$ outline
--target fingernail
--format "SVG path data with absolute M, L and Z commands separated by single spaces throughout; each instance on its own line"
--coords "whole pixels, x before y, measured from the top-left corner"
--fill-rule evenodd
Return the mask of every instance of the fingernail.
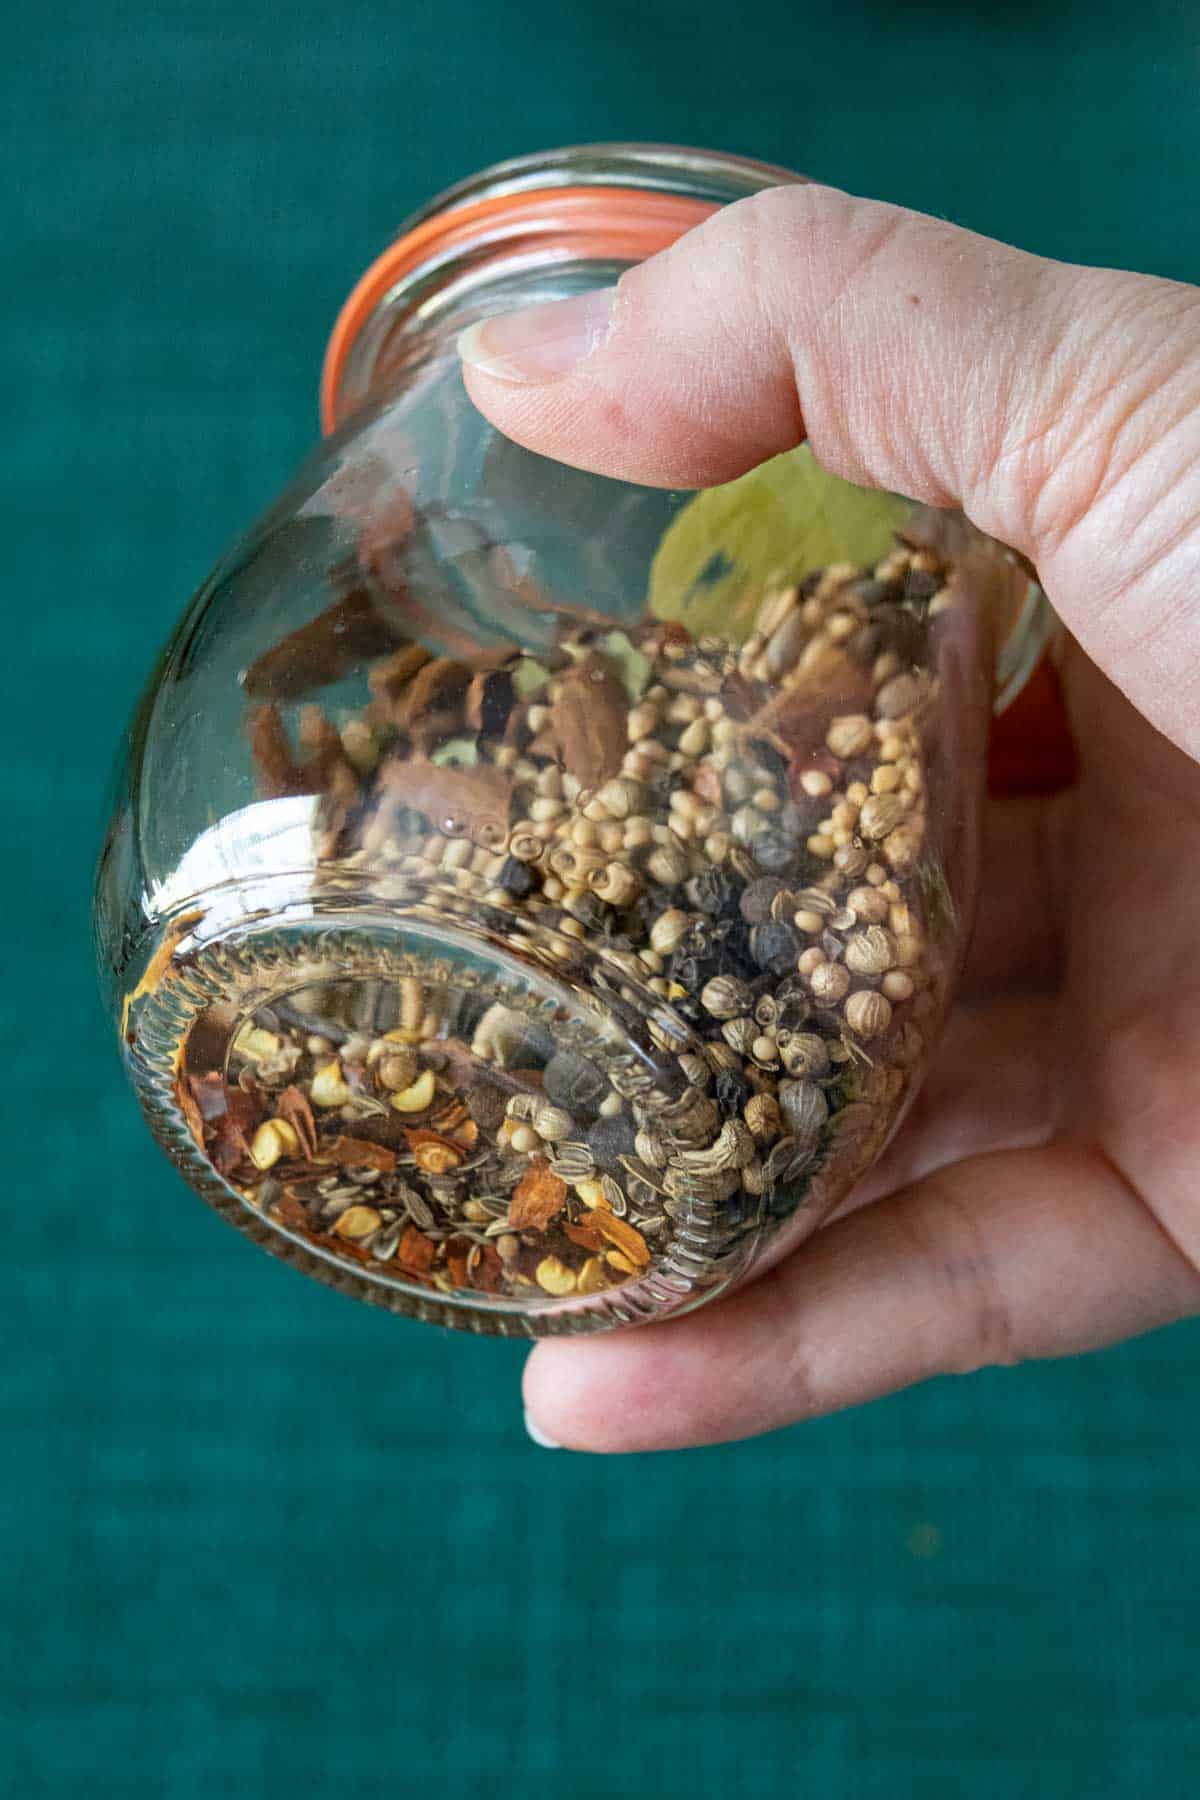
M 559 1442 L 548 1435 L 536 1425 L 527 1410 L 524 1414 L 524 1423 L 527 1434 L 534 1444 L 540 1447 L 553 1450 L 559 1449 L 563 1447 Z
M 492 317 L 469 328 L 459 337 L 458 347 L 461 360 L 491 377 L 518 385 L 537 385 L 561 379 L 604 342 L 611 327 L 616 288 L 606 288 Z

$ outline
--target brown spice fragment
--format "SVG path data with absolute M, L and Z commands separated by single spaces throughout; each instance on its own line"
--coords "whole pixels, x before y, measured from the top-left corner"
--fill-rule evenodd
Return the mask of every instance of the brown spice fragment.
M 845 713 L 865 710 L 872 692 L 871 673 L 842 647 L 818 635 L 809 642 L 792 673 L 787 677 L 787 692 L 802 692 L 812 701 L 825 707 L 827 715 L 835 711 Z
M 448 658 L 439 658 L 425 663 L 405 687 L 392 707 L 392 723 L 422 747 L 431 748 L 442 738 L 452 734 L 461 725 L 464 705 L 472 673 L 466 665 Z
M 448 1136 L 467 1119 L 467 1110 L 461 1101 L 455 1099 L 439 1112 L 430 1117 L 430 1126 L 435 1132 Z
M 513 1191 L 509 1211 L 509 1220 L 514 1229 L 528 1229 L 543 1230 L 562 1209 L 568 1194 L 567 1183 L 555 1175 L 544 1158 L 535 1157 Z
M 272 1217 L 279 1223 L 291 1229 L 300 1230 L 307 1230 L 310 1225 L 307 1210 L 296 1194 L 291 1189 L 285 1188 L 270 1210 Z
M 175 1090 L 175 1097 L 193 1140 L 200 1151 L 205 1152 L 203 1124 L 200 1108 L 187 1079 L 180 1075 L 176 1077 Z
M 766 689 L 736 670 L 725 678 L 720 689 L 720 695 L 726 714 L 736 722 L 747 722 L 762 706 Z
M 388 1174 L 395 1169 L 397 1159 L 394 1151 L 372 1141 L 345 1135 L 340 1135 L 322 1148 L 324 1155 L 342 1167 L 374 1168 Z
M 371 670 L 368 679 L 372 695 L 385 708 L 387 717 L 391 718 L 406 688 L 417 672 L 431 660 L 430 653 L 419 644 L 412 643 L 401 646 Z
M 510 778 L 489 764 L 460 769 L 440 766 L 423 757 L 391 758 L 380 770 L 379 785 L 386 792 L 390 791 L 401 804 L 425 815 L 439 833 L 451 837 L 465 837 L 478 846 L 497 850 L 506 840 L 514 786 Z
M 308 792 L 308 784 L 293 751 L 289 737 L 278 708 L 272 701 L 255 709 L 250 715 L 247 726 L 252 756 L 261 791 L 266 798 L 284 798 Z
M 488 1294 L 499 1292 L 502 1283 L 504 1268 L 501 1258 L 493 1246 L 489 1244 L 481 1247 L 481 1254 L 474 1260 L 474 1266 L 468 1265 L 468 1275 L 473 1286 Z
M 306 1161 L 312 1162 L 317 1154 L 318 1141 L 316 1121 L 307 1097 L 300 1088 L 290 1084 L 279 1096 L 275 1104 L 276 1115 L 291 1125 L 295 1132 Z
M 192 1097 L 204 1122 L 220 1118 L 228 1109 L 226 1085 L 219 1070 L 214 1069 L 201 1076 L 189 1076 L 189 1085 Z
M 227 1115 L 218 1122 L 212 1136 L 208 1151 L 214 1166 L 221 1175 L 229 1176 L 240 1166 L 250 1162 L 250 1146 L 244 1131 L 231 1115 Z
M 756 739 L 768 744 L 791 762 L 801 758 L 808 758 L 824 747 L 829 720 L 828 710 L 806 690 L 798 688 L 778 692 L 772 700 L 749 719 L 743 727 L 743 741 L 751 745 Z
M 359 777 L 345 755 L 340 734 L 319 706 L 310 705 L 303 708 L 300 716 L 298 733 L 301 745 L 307 754 L 301 769 L 310 791 L 322 793 L 331 792 L 343 798 L 351 798 L 358 793 Z
M 608 659 L 591 653 L 561 677 L 551 711 L 551 728 L 561 761 L 568 772 L 590 789 L 619 774 L 627 747 L 626 725 L 628 704 L 624 686 Z
M 193 1093 L 204 1117 L 207 1153 L 220 1174 L 229 1176 L 242 1166 L 250 1166 L 250 1139 L 265 1116 L 265 1110 L 257 1096 L 227 1084 L 218 1077 L 220 1084 L 220 1110 L 209 1113 L 207 1108 L 216 1104 L 217 1097 L 211 1085 L 201 1096 L 193 1086 Z
M 469 1238 L 449 1238 L 445 1245 L 445 1259 L 447 1271 L 456 1287 L 468 1287 L 468 1259 L 474 1246 Z
M 287 702 L 344 677 L 365 662 L 386 654 L 397 643 L 397 632 L 379 612 L 366 589 L 358 586 L 304 626 L 282 638 L 252 664 L 243 677 L 244 690 L 252 697 Z
M 227 1083 L 222 1083 L 226 1113 L 242 1131 L 250 1132 L 263 1119 L 265 1108 L 265 1097 L 261 1088 L 251 1082 L 249 1086 L 231 1086 Z

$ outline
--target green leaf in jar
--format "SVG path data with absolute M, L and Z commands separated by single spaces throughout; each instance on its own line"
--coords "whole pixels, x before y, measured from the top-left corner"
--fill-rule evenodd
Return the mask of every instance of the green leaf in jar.
M 695 636 L 715 631 L 739 643 L 749 635 L 764 588 L 796 581 L 812 570 L 838 560 L 868 565 L 885 555 L 912 508 L 891 494 L 861 489 L 826 472 L 805 445 L 770 460 L 731 483 L 698 492 L 678 513 L 661 540 L 651 568 L 649 604 L 653 616 L 682 623 Z
M 648 686 L 653 666 L 650 659 L 636 648 L 626 633 L 622 631 L 612 631 L 603 640 L 603 647 L 609 659 L 616 667 L 631 703 L 636 702 Z
M 514 689 L 519 698 L 528 700 L 548 683 L 550 678 L 548 670 L 529 656 L 522 656 L 513 667 L 512 676 Z
M 476 739 L 468 737 L 459 737 L 446 740 L 433 752 L 429 760 L 438 766 L 452 768 L 461 768 L 474 766 L 478 760 L 478 751 Z

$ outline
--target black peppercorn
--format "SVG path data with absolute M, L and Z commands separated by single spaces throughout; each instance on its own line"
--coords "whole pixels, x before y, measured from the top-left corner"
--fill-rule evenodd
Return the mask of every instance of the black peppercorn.
M 789 869 L 794 862 L 796 851 L 796 840 L 784 830 L 764 832 L 754 840 L 753 853 L 759 866 L 770 873 L 781 874 Z
M 602 931 L 606 918 L 615 916 L 595 894 L 584 892 L 571 897 L 566 904 L 566 910 L 587 929 L 593 931 Z
M 512 856 L 507 856 L 497 877 L 497 885 L 518 899 L 526 898 L 532 893 L 537 880 L 529 865 Z
M 742 918 L 751 924 L 761 924 L 770 918 L 772 905 L 776 897 L 783 889 L 783 884 L 777 879 L 767 877 L 751 881 L 743 891 L 739 904 Z
M 891 590 L 887 584 L 873 577 L 860 577 L 849 584 L 844 592 L 860 601 L 867 608 L 877 607 L 890 598 Z
M 830 803 L 828 796 L 810 796 L 802 791 L 788 802 L 780 812 L 778 828 L 795 839 L 802 840 L 816 831 L 819 825 L 828 814 Z
M 688 994 L 697 993 L 707 978 L 704 963 L 698 955 L 680 950 L 672 956 L 669 965 L 669 975 L 671 980 L 683 987 Z
M 737 1070 L 725 1069 L 716 1076 L 715 1091 L 717 1102 L 724 1114 L 729 1117 L 740 1116 L 753 1091 L 750 1082 Z
M 697 910 L 714 917 L 721 917 L 733 904 L 734 884 L 729 875 L 719 868 L 714 867 L 705 870 L 685 883 L 685 893 L 690 904 Z
M 769 921 L 753 926 L 750 935 L 750 952 L 755 962 L 764 970 L 782 975 L 794 968 L 798 949 L 798 940 L 792 928 L 785 923 Z
M 926 571 L 909 570 L 904 578 L 903 596 L 906 601 L 927 602 L 939 591 L 943 584 L 942 578 Z
M 571 1051 L 559 1050 L 552 1055 L 546 1064 L 543 1077 L 543 1092 L 547 1100 L 576 1116 L 593 1116 L 607 1092 L 607 1080 L 598 1067 L 588 1059 Z

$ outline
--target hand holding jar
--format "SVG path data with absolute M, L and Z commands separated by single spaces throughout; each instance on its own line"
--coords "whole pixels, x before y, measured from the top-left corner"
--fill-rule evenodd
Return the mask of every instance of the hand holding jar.
M 496 427 L 538 453 L 609 476 L 667 487 L 722 483 L 806 438 L 822 465 L 853 482 L 953 508 L 1030 559 L 1069 631 L 1060 671 L 1081 765 L 1078 785 L 1058 796 L 993 803 L 986 824 L 978 925 L 949 1026 L 919 1100 L 890 1150 L 827 1226 L 757 1280 L 702 1312 L 627 1334 L 538 1345 L 526 1370 L 526 1401 L 534 1435 L 575 1448 L 618 1452 L 738 1438 L 869 1399 L 932 1375 L 1086 1351 L 1200 1310 L 1200 989 L 1194 925 L 1200 878 L 1200 611 L 1200 292 L 1176 283 L 1043 261 L 914 214 L 811 186 L 787 186 L 741 200 L 602 291 L 481 323 L 462 342 L 469 394 Z

